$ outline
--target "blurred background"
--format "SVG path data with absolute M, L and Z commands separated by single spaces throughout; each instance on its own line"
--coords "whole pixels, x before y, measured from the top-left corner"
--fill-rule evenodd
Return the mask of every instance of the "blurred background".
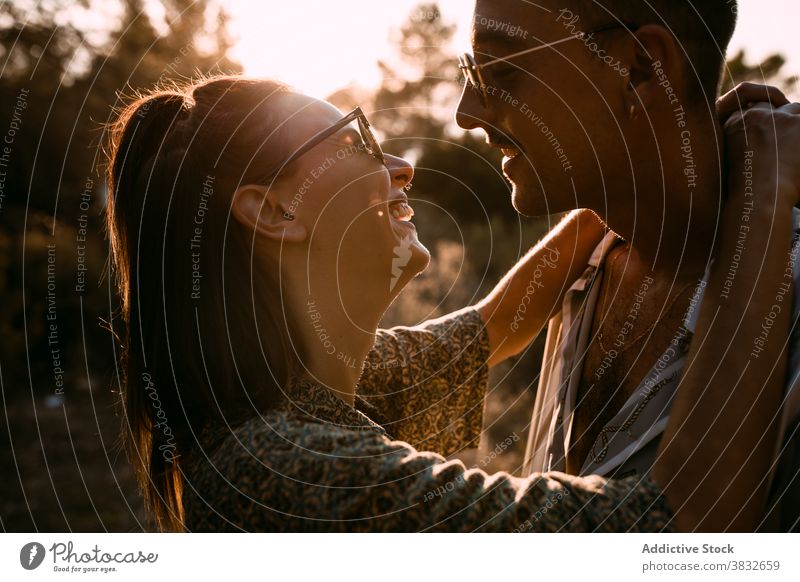
M 461 132 L 452 121 L 461 84 L 454 56 L 467 49 L 472 4 L 457 0 L 418 4 L 414 0 L 374 1 L 219 2 L 212 0 L 53 0 L 38 2 L 17 0 L 0 2 L 0 131 L 4 141 L 0 146 L 0 392 L 3 413 L 0 417 L 0 528 L 4 531 L 149 531 L 125 458 L 117 445 L 120 419 L 116 412 L 116 353 L 108 324 L 118 305 L 107 275 L 107 244 L 103 229 L 103 129 L 122 97 L 158 84 L 216 73 L 244 73 L 277 78 L 346 109 L 358 104 L 370 115 L 388 151 L 411 158 L 417 169 L 413 194 L 420 239 L 433 251 L 432 266 L 407 289 L 386 315 L 383 325 L 414 324 L 475 302 L 559 219 L 523 220 L 511 209 L 509 189 L 498 168 L 500 155 L 485 146 L 482 134 Z M 740 0 L 740 25 L 732 45 L 725 87 L 746 79 L 773 83 L 797 99 L 795 73 L 800 67 L 795 25 L 799 9 L 789 1 Z M 519 472 L 543 345 L 540 337 L 525 353 L 493 371 L 482 447 L 463 454 L 464 461 L 488 470 Z

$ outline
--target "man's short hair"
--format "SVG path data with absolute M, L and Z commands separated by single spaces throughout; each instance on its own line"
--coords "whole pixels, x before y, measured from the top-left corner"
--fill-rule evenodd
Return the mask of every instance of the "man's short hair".
M 735 29 L 738 9 L 737 0 L 562 0 L 561 6 L 565 6 L 581 17 L 582 23 L 586 30 L 617 21 L 641 26 L 647 24 L 659 24 L 667 28 L 676 38 L 680 49 L 689 62 L 688 74 L 692 84 L 689 98 L 703 98 L 712 104 L 718 95 L 727 48 Z

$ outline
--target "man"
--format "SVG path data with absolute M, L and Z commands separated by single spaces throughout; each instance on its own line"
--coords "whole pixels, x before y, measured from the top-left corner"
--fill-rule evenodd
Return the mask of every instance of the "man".
M 763 233 L 750 230 L 752 200 L 745 198 L 739 215 L 720 221 L 722 201 L 733 184 L 752 199 L 754 176 L 770 176 L 760 151 L 744 151 L 742 159 L 731 160 L 730 184 L 724 170 L 723 140 L 715 107 L 726 48 L 736 24 L 736 2 L 729 0 L 653 0 L 649 2 L 568 0 L 533 3 L 514 0 L 476 0 L 473 37 L 474 57 L 465 54 L 460 64 L 468 80 L 458 111 L 458 123 L 466 129 L 484 129 L 490 142 L 506 154 L 502 169 L 513 185 L 513 204 L 520 213 L 531 216 L 591 208 L 611 229 L 577 280 L 565 282 L 569 288 L 556 316 L 551 320 L 526 454 L 525 472 L 557 470 L 582 475 L 628 476 L 649 474 L 659 451 L 676 390 L 693 367 L 718 366 L 723 362 L 705 362 L 693 337 L 698 317 L 712 317 L 712 306 L 722 310 L 735 288 L 755 281 L 759 271 L 742 269 L 746 253 Z M 798 466 L 789 456 L 797 451 L 798 389 L 794 385 L 800 369 L 797 334 L 791 337 L 783 414 L 778 424 L 779 451 L 769 442 L 762 443 L 723 471 L 754 470 L 753 455 L 782 461 L 758 466 L 772 485 L 771 518 L 762 522 L 762 528 L 797 529 L 799 513 L 797 495 Z M 718 241 L 720 223 L 739 232 L 736 246 L 716 260 L 724 260 L 722 292 L 702 303 Z M 762 333 L 754 338 L 739 338 L 732 326 L 732 356 L 759 364 L 776 311 L 767 306 Z M 791 325 L 797 320 L 798 302 L 791 297 L 792 284 L 798 285 L 798 252 L 771 259 L 789 262 L 789 286 L 776 290 L 774 307 L 792 311 Z M 698 466 L 698 479 L 719 477 L 720 467 Z M 795 232 L 800 219 L 787 208 L 777 209 Z M 720 381 L 738 385 L 730 366 L 724 364 Z M 774 223 L 778 231 L 790 248 L 788 229 Z M 506 34 L 511 25 L 527 31 L 527 36 Z

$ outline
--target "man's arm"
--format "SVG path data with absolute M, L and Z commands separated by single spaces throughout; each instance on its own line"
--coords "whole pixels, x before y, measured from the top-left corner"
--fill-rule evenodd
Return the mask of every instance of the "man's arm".
M 489 366 L 493 366 L 522 351 L 538 334 L 549 319 L 558 312 L 565 293 L 586 267 L 593 251 L 605 234 L 605 226 L 593 211 L 577 210 L 571 213 L 516 264 L 487 297 L 476 306 L 486 324 L 490 346 Z
M 729 159 L 729 198 L 723 213 L 722 236 L 681 383 L 653 472 L 653 477 L 662 487 L 681 531 L 755 531 L 763 515 L 767 493 L 765 483 L 772 464 L 786 368 L 786 342 L 792 303 L 791 270 L 786 278 L 791 241 L 792 209 L 798 198 L 796 173 L 783 160 L 798 149 L 790 141 L 800 138 L 798 118 L 784 108 L 773 113 L 767 105 L 760 105 L 727 123 Z M 727 284 L 732 266 L 737 264 L 734 286 Z M 746 249 L 741 252 L 740 243 L 740 234 L 746 233 Z

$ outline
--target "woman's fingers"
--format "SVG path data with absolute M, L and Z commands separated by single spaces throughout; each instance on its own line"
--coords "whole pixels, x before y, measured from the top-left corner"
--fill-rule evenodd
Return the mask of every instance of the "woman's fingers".
M 718 116 L 721 124 L 724 124 L 733 113 L 749 108 L 753 104 L 761 102 L 765 102 L 774 107 L 780 107 L 789 103 L 784 94 L 776 87 L 751 83 L 741 83 L 717 100 L 717 106 Z

